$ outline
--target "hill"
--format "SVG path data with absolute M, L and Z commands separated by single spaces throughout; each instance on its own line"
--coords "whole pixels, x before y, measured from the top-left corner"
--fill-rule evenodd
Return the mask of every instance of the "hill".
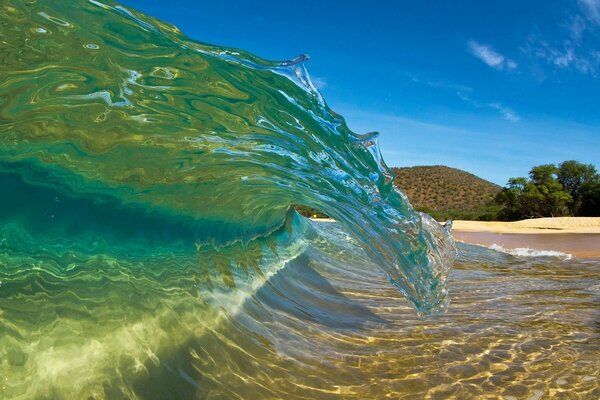
M 396 176 L 395 183 L 408 197 L 415 209 L 429 213 L 438 220 L 451 219 L 480 219 L 487 220 L 494 219 L 499 208 L 493 200 L 501 187 L 465 171 L 445 166 L 414 166 L 416 167 L 392 168 Z

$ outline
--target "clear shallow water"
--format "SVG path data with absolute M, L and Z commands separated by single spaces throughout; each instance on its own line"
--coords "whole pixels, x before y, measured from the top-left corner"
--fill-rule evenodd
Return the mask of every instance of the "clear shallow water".
M 4 398 L 211 398 L 293 398 L 442 398 L 570 398 L 595 399 L 600 393 L 600 262 L 580 259 L 517 257 L 476 246 L 459 244 L 459 257 L 449 279 L 452 302 L 447 315 L 420 319 L 348 234 L 336 224 L 316 222 L 314 239 L 305 243 L 305 250 L 247 296 L 214 303 L 197 289 L 193 268 L 148 275 L 146 263 L 136 271 L 134 259 L 129 265 L 102 260 L 87 261 L 92 266 L 111 265 L 106 274 L 79 272 L 56 274 L 46 269 L 2 271 L 0 373 Z
M 414 212 L 404 195 L 394 189 L 376 143 L 376 134 L 356 135 L 348 130 L 342 118 L 328 109 L 306 73 L 302 57 L 283 63 L 268 62 L 246 53 L 190 41 L 175 28 L 108 2 L 5 1 L 0 6 L 0 245 L 0 398 L 356 398 L 477 396 L 481 394 L 536 398 L 545 395 L 598 396 L 598 264 L 594 261 L 518 258 L 477 247 L 461 246 L 457 267 L 448 278 L 455 252 L 449 232 L 427 216 Z M 292 203 L 316 207 L 337 219 L 339 224 L 312 223 L 290 210 Z M 421 319 L 414 313 L 433 314 L 445 311 L 448 285 L 454 298 L 447 316 Z

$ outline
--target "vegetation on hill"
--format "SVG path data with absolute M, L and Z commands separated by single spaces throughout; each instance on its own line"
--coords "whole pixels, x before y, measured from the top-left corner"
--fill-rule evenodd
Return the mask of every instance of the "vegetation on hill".
M 395 175 L 395 185 L 403 191 L 408 197 L 415 209 L 428 213 L 440 221 L 450 219 L 493 219 L 496 215 L 500 208 L 494 202 L 494 198 L 501 191 L 501 187 L 464 171 L 446 166 L 417 166 L 406 168 L 391 168 Z M 305 206 L 296 205 L 296 210 L 304 216 L 313 217 L 328 217 L 319 211 Z
M 570 160 L 557 165 L 547 164 L 533 167 L 529 173 L 529 178 L 522 177 L 510 178 L 507 184 L 504 188 L 462 170 L 445 166 L 420 166 L 400 168 L 392 168 L 395 175 L 395 185 L 406 194 L 416 210 L 426 212 L 439 221 L 450 219 L 483 220 L 515 220 L 539 217 L 568 216 L 600 216 L 600 176 L 593 165 Z M 303 206 L 295 206 L 302 215 L 313 217 L 327 217 L 322 212 Z
M 428 213 L 438 220 L 455 219 L 467 219 L 490 220 L 495 219 L 500 208 L 495 202 L 495 198 L 501 190 L 501 187 L 465 171 L 445 166 L 416 166 L 403 168 L 391 168 L 396 176 L 395 183 L 408 197 L 415 209 Z
M 533 167 L 529 173 L 529 178 L 522 177 L 510 178 L 507 184 L 495 199 L 502 207 L 498 215 L 501 219 L 512 220 L 539 217 L 572 216 L 600 216 L 600 176 L 592 164 L 583 164 L 573 160 L 568 160 L 558 165 L 546 164 Z

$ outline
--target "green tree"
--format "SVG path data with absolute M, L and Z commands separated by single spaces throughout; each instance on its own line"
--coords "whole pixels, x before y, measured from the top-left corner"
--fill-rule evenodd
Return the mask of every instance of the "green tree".
M 530 178 L 533 183 L 537 186 L 548 185 L 556 181 L 557 179 L 558 168 L 553 164 L 543 164 L 545 165 L 536 166 L 531 169 L 529 173 Z
M 600 179 L 595 167 L 591 164 L 584 164 L 574 160 L 569 160 L 559 164 L 557 175 L 557 179 L 562 185 L 565 191 L 570 195 L 572 199 L 568 206 L 573 215 L 580 215 L 583 199 L 583 188 L 588 185 L 599 182 Z M 589 192 L 589 186 L 587 192 Z
M 542 197 L 537 188 L 534 184 L 523 177 L 510 178 L 506 186 L 496 197 L 496 201 L 503 206 L 500 215 L 502 219 L 512 220 L 519 219 L 530 218 L 539 214 L 538 210 Z
M 582 185 L 580 195 L 581 198 L 580 215 L 585 216 L 600 216 L 600 182 L 589 182 Z
M 569 214 L 568 204 L 572 202 L 572 197 L 564 190 L 562 185 L 557 181 L 551 181 L 546 184 L 537 186 L 539 192 L 540 192 L 542 201 L 539 204 L 539 216 L 563 216 Z
M 567 206 L 572 199 L 570 195 L 563 188 L 562 184 L 557 180 L 558 168 L 552 163 L 533 167 L 529 173 L 529 179 L 522 177 L 514 178 L 510 178 L 507 184 L 495 199 L 502 207 L 500 214 L 501 218 L 511 220 L 537 217 L 556 216 L 567 215 L 569 210 Z

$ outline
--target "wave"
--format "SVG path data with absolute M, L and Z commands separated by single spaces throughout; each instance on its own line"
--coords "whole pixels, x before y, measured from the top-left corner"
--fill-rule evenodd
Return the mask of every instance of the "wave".
M 146 225 L 169 226 L 170 237 L 187 236 L 187 241 L 219 248 L 237 241 L 247 242 L 273 233 L 283 225 L 291 204 L 301 204 L 321 210 L 343 224 L 420 313 L 442 312 L 447 304 L 445 285 L 455 252 L 450 234 L 430 217 L 414 211 L 405 196 L 392 186 L 392 175 L 380 156 L 376 133 L 357 135 L 350 131 L 341 117 L 330 110 L 312 83 L 304 66 L 305 55 L 287 62 L 270 62 L 239 50 L 221 48 L 193 41 L 180 33 L 178 29 L 111 2 L 90 1 L 67 5 L 44 0 L 33 4 L 11 0 L 2 15 L 7 39 L 1 45 L 6 73 L 1 84 L 2 143 L 0 155 L 4 170 L 16 171 L 27 183 L 98 203 L 127 211 L 125 219 L 136 227 L 118 225 L 112 232 L 135 229 L 137 237 L 154 234 L 155 229 Z M 97 223 L 94 219 L 86 228 L 93 237 Z M 38 230 L 42 224 L 38 215 L 30 230 Z
M 264 308 L 248 311 L 256 297 L 270 295 L 269 304 L 330 325 L 356 324 L 376 318 L 363 307 L 350 305 L 311 268 L 315 265 L 333 265 L 360 280 L 375 264 L 404 295 L 419 315 L 443 313 L 448 305 L 447 279 L 456 253 L 449 229 L 412 208 L 406 196 L 393 186 L 393 176 L 381 157 L 375 132 L 359 136 L 348 129 L 342 117 L 330 110 L 310 79 L 304 64 L 306 55 L 282 62 L 267 61 L 242 51 L 199 43 L 183 35 L 177 28 L 108 1 L 95 0 L 71 2 L 7 0 L 0 9 L 0 57 L 3 67 L 0 91 L 0 358 L 7 361 L 0 364 L 0 398 L 62 397 L 66 393 L 86 397 L 136 397 L 136 382 L 151 382 L 150 372 L 185 344 L 216 332 L 224 319 L 270 315 Z M 293 204 L 317 208 L 339 222 L 326 228 L 295 213 Z M 341 306 L 330 316 L 325 299 Z M 315 289 L 322 295 L 312 300 L 298 298 L 298 292 L 308 298 Z M 289 283 L 282 276 L 297 276 L 300 282 Z
M 500 252 L 513 255 L 519 257 L 555 257 L 560 258 L 564 260 L 568 260 L 573 257 L 571 254 L 559 251 L 551 250 L 541 250 L 529 248 L 520 248 L 506 249 L 502 246 L 497 244 L 492 244 L 487 248 Z

